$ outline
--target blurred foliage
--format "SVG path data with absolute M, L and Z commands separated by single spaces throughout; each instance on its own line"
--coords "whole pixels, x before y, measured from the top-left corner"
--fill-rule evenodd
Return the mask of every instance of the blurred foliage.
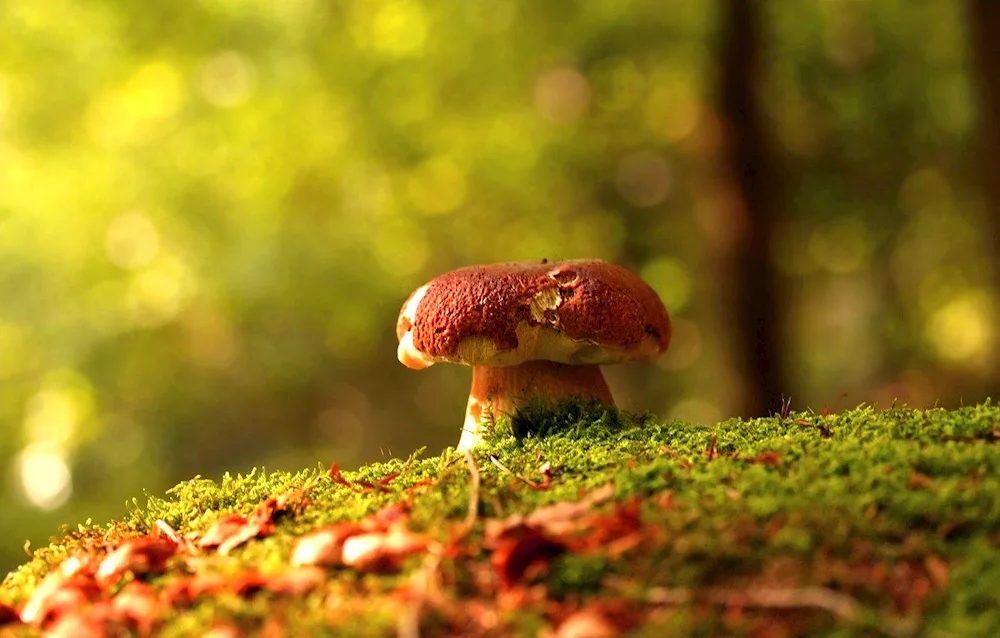
M 121 515 L 124 499 L 192 477 L 259 467 L 293 470 L 335 460 L 346 466 L 457 441 L 469 371 L 446 365 L 416 375 L 396 363 L 393 329 L 399 306 L 413 288 L 445 269 L 476 262 L 590 256 L 614 260 L 637 270 L 661 293 L 676 322 L 675 346 L 656 366 L 609 370 L 609 379 L 623 407 L 709 422 L 738 410 L 740 382 L 730 371 L 727 344 L 734 337 L 716 292 L 727 284 L 722 256 L 744 224 L 717 152 L 725 133 L 714 110 L 717 7 L 713 3 L 594 0 L 586 3 L 485 0 L 199 0 L 182 4 L 8 0 L 0 6 L 0 462 L 0 568 L 15 563 L 24 537 L 39 545 L 61 522 Z M 804 3 L 766 2 L 768 77 L 760 89 L 787 185 L 787 219 L 772 255 L 788 279 L 795 405 L 800 408 L 904 400 L 918 405 L 978 398 L 995 363 L 996 294 L 983 229 L 987 212 L 974 173 L 977 116 L 961 3 L 886 0 Z

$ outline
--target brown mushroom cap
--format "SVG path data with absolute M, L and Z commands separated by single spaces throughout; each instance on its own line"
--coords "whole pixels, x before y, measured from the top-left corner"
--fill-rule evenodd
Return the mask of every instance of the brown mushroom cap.
M 572 260 L 557 262 L 515 262 L 466 267 L 443 274 L 415 291 L 403 306 L 397 324 L 399 360 L 409 367 L 422 368 L 439 361 L 472 365 L 515 365 L 531 360 L 541 359 L 563 363 L 593 365 L 656 357 L 668 347 L 671 335 L 670 320 L 659 296 L 630 270 L 601 260 Z

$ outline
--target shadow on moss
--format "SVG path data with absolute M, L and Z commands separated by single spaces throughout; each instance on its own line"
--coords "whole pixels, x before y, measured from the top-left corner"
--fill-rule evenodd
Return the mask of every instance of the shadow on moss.
M 650 415 L 633 415 L 595 400 L 569 399 L 554 404 L 535 398 L 522 405 L 518 412 L 512 415 L 503 415 L 490 430 L 498 436 L 512 436 L 519 441 L 526 439 L 544 437 L 556 434 L 573 437 L 584 437 L 600 440 L 627 429 L 643 425 Z

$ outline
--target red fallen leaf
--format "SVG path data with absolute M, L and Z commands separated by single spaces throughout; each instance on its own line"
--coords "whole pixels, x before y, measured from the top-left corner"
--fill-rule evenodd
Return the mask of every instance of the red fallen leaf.
M 57 621 L 63 616 L 89 604 L 98 599 L 102 592 L 100 588 L 92 578 L 82 574 L 72 576 L 46 595 L 39 604 L 37 616 L 26 614 L 27 606 L 22 611 L 21 618 L 23 622 L 43 626 Z
M 573 548 L 605 548 L 611 557 L 616 557 L 638 545 L 643 539 L 641 517 L 641 500 L 633 499 L 628 502 L 616 506 L 610 514 L 595 515 L 588 518 L 584 529 L 588 530 L 585 536 L 581 539 L 581 543 L 573 543 Z
M 300 597 L 318 587 L 326 580 L 326 573 L 323 569 L 313 566 L 303 566 L 290 568 L 269 577 L 266 586 L 268 590 L 278 595 L 283 595 L 293 597 Z
M 410 509 L 409 505 L 402 502 L 388 504 L 382 508 L 371 517 L 361 523 L 370 531 L 384 530 L 392 525 L 405 520 L 408 516 Z
M 402 473 L 398 471 L 390 474 L 382 478 L 378 481 L 380 485 L 385 486 L 387 485 Z
M 229 579 L 222 574 L 210 572 L 203 572 L 190 577 L 172 580 L 164 586 L 160 598 L 167 606 L 187 606 L 193 604 L 202 595 L 215 593 L 225 589 Z
M 10 624 L 14 624 L 20 622 L 20 616 L 16 609 L 8 604 L 0 602 L 0 627 Z
M 108 604 L 100 604 L 89 607 L 82 607 L 69 610 L 54 621 L 45 631 L 45 638 L 98 638 L 108 636 L 115 636 L 128 635 L 126 628 L 121 625 L 114 616 L 114 612 Z
M 256 571 L 249 571 L 230 578 L 227 584 L 229 590 L 238 596 L 247 597 L 267 587 L 267 577 L 261 573 Z
M 406 557 L 426 549 L 430 543 L 427 538 L 408 529 L 401 523 L 392 526 L 388 531 L 358 534 L 347 537 L 343 542 L 341 560 L 344 565 L 358 570 L 383 572 L 396 571 Z
M 406 493 L 408 494 L 422 487 L 433 484 L 434 480 L 430 477 L 425 477 L 405 490 Z
M 96 572 L 97 579 L 103 583 L 109 584 L 117 580 L 125 571 L 130 571 L 134 574 L 159 573 L 163 571 L 166 563 L 177 551 L 177 545 L 165 538 L 149 537 L 142 537 L 127 540 L 102 560 Z
M 938 589 L 942 589 L 947 585 L 949 578 L 949 573 L 950 569 L 948 563 L 943 559 L 936 555 L 928 555 L 924 561 L 924 566 L 933 583 Z
M 247 520 L 244 516 L 237 514 L 228 514 L 216 520 L 196 543 L 198 547 L 205 548 L 213 548 L 217 547 L 234 535 L 247 524 Z
M 551 534 L 559 535 L 573 531 L 581 525 L 583 517 L 590 513 L 591 509 L 614 496 L 615 489 L 613 483 L 609 483 L 592 491 L 578 501 L 566 501 L 538 508 L 533 511 L 526 517 L 515 515 L 499 523 L 499 527 L 494 523 L 487 521 L 487 535 L 497 535 L 506 528 L 515 526 L 523 523 L 540 528 Z
M 167 523 L 162 520 L 157 520 L 155 524 L 158 533 L 178 546 L 178 552 L 191 553 L 196 553 L 196 547 L 191 538 L 182 536 Z
M 542 481 L 538 482 L 528 481 L 528 485 L 533 489 L 538 490 L 544 490 L 551 486 L 553 475 L 553 470 L 549 462 L 545 462 L 540 466 L 539 471 L 542 476 Z
M 565 619 L 559 626 L 555 634 L 555 638 L 613 638 L 620 635 L 621 631 L 605 618 L 603 614 L 593 610 L 584 609 L 576 612 Z
M 673 490 L 668 489 L 661 493 L 656 500 L 657 505 L 664 510 L 670 509 L 674 507 L 674 498 L 675 494 Z
M 151 586 L 141 581 L 131 581 L 111 600 L 111 606 L 118 618 L 133 626 L 140 635 L 148 635 L 159 620 L 163 608 L 156 592 Z
M 775 451 L 765 451 L 752 458 L 744 459 L 748 463 L 767 465 L 780 465 L 782 462 L 782 458 L 781 454 Z
M 330 465 L 329 472 L 330 477 L 335 483 L 346 486 L 350 486 L 353 484 L 346 480 L 343 476 L 340 469 L 338 464 L 335 462 Z
M 719 454 L 716 447 L 717 443 L 717 438 L 714 434 L 710 440 L 709 446 L 706 451 L 706 457 L 708 461 L 712 461 L 719 457 Z
M 908 487 L 912 489 L 924 489 L 933 486 L 933 479 L 927 475 L 914 470 L 911 473 L 908 479 Z
M 243 634 L 240 629 L 232 625 L 225 624 L 221 624 L 213 627 L 208 631 L 202 635 L 202 638 L 242 638 Z
M 254 538 L 270 535 L 274 530 L 273 524 L 269 522 L 262 522 L 256 525 L 248 523 L 218 546 L 218 553 L 221 555 L 228 555 L 233 549 Z
M 367 531 L 360 523 L 346 522 L 320 528 L 304 535 L 298 539 L 292 552 L 290 561 L 293 566 L 319 565 L 326 566 L 340 564 L 342 553 L 343 543 L 349 536 Z
M 517 585 L 532 567 L 547 566 L 554 558 L 562 554 L 566 549 L 566 545 L 550 538 L 539 528 L 531 525 L 520 525 L 504 530 L 495 540 L 491 561 L 504 589 Z
M 101 591 L 93 577 L 91 569 L 77 555 L 67 559 L 45 577 L 21 610 L 20 618 L 23 623 L 41 626 L 52 621 L 71 609 L 94 600 L 100 595 Z
M 292 506 L 300 507 L 306 499 L 302 490 L 298 490 L 276 497 L 270 497 L 261 502 L 247 518 L 237 514 L 226 515 L 215 522 L 198 542 L 198 546 L 204 548 L 217 547 L 219 554 L 226 555 L 240 545 L 254 538 L 269 535 L 274 531 L 273 521 L 277 514 Z

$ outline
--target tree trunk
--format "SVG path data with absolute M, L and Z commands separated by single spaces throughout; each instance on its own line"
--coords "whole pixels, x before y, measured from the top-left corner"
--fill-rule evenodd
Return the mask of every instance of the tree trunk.
M 723 0 L 720 48 L 720 114 L 724 125 L 729 174 L 743 222 L 740 236 L 730 257 L 731 290 L 726 302 L 731 305 L 732 328 L 736 337 L 736 361 L 744 386 L 741 414 L 748 417 L 772 414 L 781 410 L 783 393 L 789 392 L 782 374 L 781 310 L 776 270 L 769 253 L 777 222 L 779 191 L 772 155 L 763 130 L 761 112 L 754 90 L 762 76 L 762 38 L 758 2 L 750 0 Z
M 981 177 L 987 201 L 988 212 L 986 232 L 990 238 L 993 260 L 993 285 L 1000 288 L 1000 186 L 1000 3 L 995 0 L 970 0 L 968 19 L 973 56 L 978 72 L 978 85 L 981 134 L 978 152 L 982 169 Z M 995 400 L 1000 394 L 1000 385 L 994 380 L 987 389 Z

